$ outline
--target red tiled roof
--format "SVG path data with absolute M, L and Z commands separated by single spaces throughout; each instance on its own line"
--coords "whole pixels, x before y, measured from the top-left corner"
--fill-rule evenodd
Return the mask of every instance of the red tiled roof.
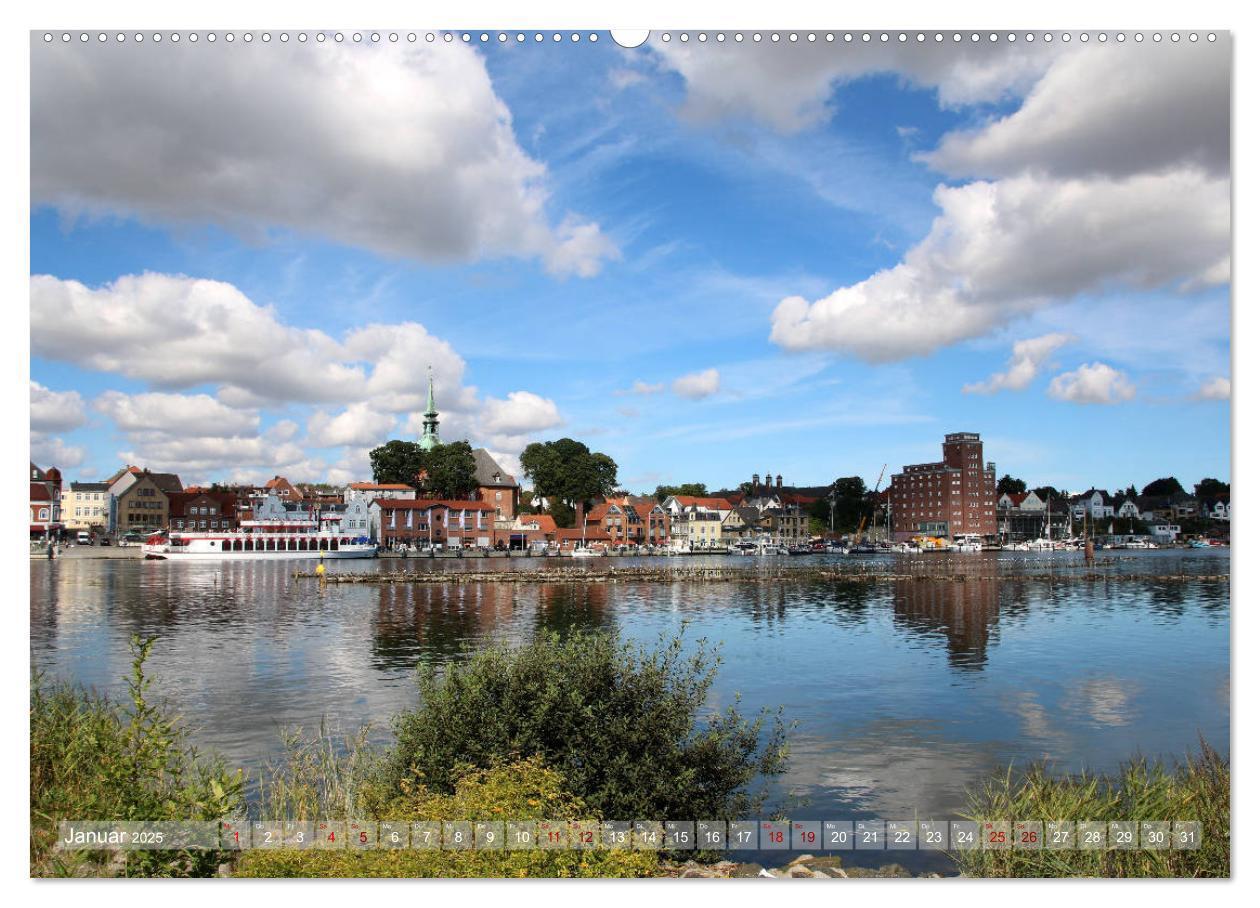
M 726 498 L 708 497 L 684 496 L 675 496 L 675 500 L 680 504 L 687 507 L 693 506 L 702 508 L 726 510 L 732 510 L 732 505 Z
M 1013 492 L 1011 493 L 1007 493 L 1008 497 L 1014 506 L 1019 506 L 1028 496 L 1028 492 Z
M 30 498 L 34 501 L 50 501 L 51 497 L 47 487 L 41 482 L 32 481 L 30 484 Z
M 470 500 L 403 499 L 383 499 L 377 498 L 373 503 L 378 505 L 384 510 L 394 509 L 424 510 L 441 507 L 453 510 L 470 510 L 495 511 L 494 505 L 485 502 Z
M 537 529 L 544 532 L 553 532 L 557 529 L 554 518 L 550 515 L 546 514 L 539 514 L 535 515 L 522 515 L 520 519 L 522 526 L 536 525 Z

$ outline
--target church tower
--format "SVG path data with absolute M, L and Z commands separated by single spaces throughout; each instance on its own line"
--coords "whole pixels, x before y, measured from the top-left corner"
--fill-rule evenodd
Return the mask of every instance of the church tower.
M 423 428 L 419 443 L 423 450 L 430 450 L 441 443 L 438 431 L 439 420 L 435 402 L 433 377 L 431 367 L 429 367 L 427 408 L 423 415 Z

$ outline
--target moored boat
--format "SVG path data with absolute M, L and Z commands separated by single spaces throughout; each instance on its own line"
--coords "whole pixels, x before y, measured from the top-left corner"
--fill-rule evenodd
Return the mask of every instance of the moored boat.
M 377 545 L 367 537 L 327 530 L 305 530 L 257 532 L 231 530 L 218 532 L 174 532 L 169 536 L 153 535 L 141 546 L 145 559 L 164 560 L 230 560 L 359 559 L 376 557 Z

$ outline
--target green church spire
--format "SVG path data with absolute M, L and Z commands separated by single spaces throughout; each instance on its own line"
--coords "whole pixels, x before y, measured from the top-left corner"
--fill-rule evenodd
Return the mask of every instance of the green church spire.
M 439 420 L 435 402 L 434 385 L 431 366 L 429 367 L 427 408 L 423 415 L 423 425 L 422 434 L 419 443 L 422 449 L 430 450 L 440 443 L 438 428 Z

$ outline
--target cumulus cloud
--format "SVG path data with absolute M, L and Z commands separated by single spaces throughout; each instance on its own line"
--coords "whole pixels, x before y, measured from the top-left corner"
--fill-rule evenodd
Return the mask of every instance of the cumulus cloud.
M 42 432 L 31 431 L 29 441 L 30 461 L 47 468 L 53 466 L 63 471 L 81 466 L 86 461 L 86 452 L 84 448 L 67 444 L 62 438 L 48 435 Z
M 499 435 L 524 435 L 561 425 L 562 419 L 555 402 L 528 391 L 514 391 L 509 394 L 506 400 L 487 397 L 478 420 L 479 427 L 482 431 Z
M 307 440 L 310 445 L 317 447 L 332 447 L 352 445 L 375 445 L 386 439 L 396 423 L 396 416 L 380 412 L 363 402 L 351 405 L 335 415 L 331 415 L 322 409 L 317 411 L 308 419 Z
M 129 448 L 118 453 L 119 458 L 126 463 L 144 464 L 154 470 L 201 476 L 217 475 L 224 472 L 245 471 L 252 475 L 271 476 L 283 472 L 296 482 L 322 476 L 323 462 L 309 461 L 303 447 L 291 441 L 283 441 L 266 431 L 257 434 L 227 437 L 175 435 L 160 431 L 140 431 L 128 434 Z
M 1022 340 L 1015 343 L 1005 371 L 992 374 L 986 381 L 968 384 L 963 387 L 963 393 L 992 394 L 1002 390 L 1021 390 L 1027 387 L 1045 362 L 1052 353 L 1073 339 L 1071 335 L 1060 333 L 1051 333 L 1039 337 Z
M 785 298 L 773 312 L 771 339 L 788 350 L 837 350 L 874 362 L 902 359 L 985 334 L 1018 316 L 1089 291 L 1104 291 L 1120 286 L 1150 289 L 1177 284 L 1191 277 L 1207 280 L 1230 247 L 1229 182 L 1192 168 L 1111 180 L 1107 178 L 1059 180 L 1028 174 L 997 181 L 938 187 L 933 197 L 941 210 L 928 235 L 896 265 L 811 303 L 800 296 Z
M 1200 387 L 1196 396 L 1203 400 L 1228 400 L 1231 396 L 1231 380 L 1226 377 L 1217 377 L 1204 382 Z
M 509 110 L 496 93 L 480 53 L 464 45 L 245 44 L 201 49 L 164 44 L 47 44 L 33 37 L 31 60 L 31 202 L 52 204 L 69 215 L 122 214 L 160 223 L 214 223 L 257 240 L 276 227 L 309 233 L 387 255 L 431 262 L 457 262 L 504 256 L 536 258 L 553 274 L 592 275 L 617 249 L 596 224 L 571 213 L 551 221 L 546 169 L 518 147 Z
M 720 377 L 719 372 L 715 367 L 681 376 L 672 383 L 672 390 L 678 396 L 694 400 L 706 398 L 718 392 L 720 385 Z
M 93 403 L 93 408 L 111 418 L 117 427 L 125 432 L 158 431 L 174 435 L 195 435 L 201 437 L 229 438 L 256 431 L 260 419 L 256 412 L 233 409 L 207 394 L 187 395 L 155 392 L 130 395 L 116 391 L 105 391 Z
M 92 404 L 126 436 L 128 448 L 118 456 L 156 468 L 238 478 L 286 471 L 305 477 L 365 478 L 364 451 L 397 433 L 400 414 L 404 414 L 403 437 L 418 435 L 432 367 L 444 438 L 464 437 L 505 452 L 519 452 L 534 434 L 563 421 L 554 401 L 524 390 L 510 392 L 505 399 L 479 397 L 477 389 L 464 383 L 465 362 L 456 350 L 417 323 L 369 324 L 338 337 L 285 323 L 273 309 L 257 305 L 232 284 L 177 275 L 130 275 L 98 288 L 41 274 L 31 278 L 31 344 L 33 354 L 144 382 L 160 390 L 129 394 L 114 390 L 103 392 Z M 73 401 L 32 383 L 33 410 L 45 428 L 68 424 Z M 284 418 L 261 431 L 263 413 L 313 403 L 303 439 L 296 421 Z M 345 455 L 331 465 L 305 454 L 307 448 L 344 448 Z M 208 386 L 212 392 L 180 393 L 174 390 Z
M 38 382 L 30 379 L 30 430 L 38 432 L 54 432 L 67 431 L 83 425 L 86 420 L 86 411 L 83 399 L 77 391 L 52 391 Z
M 751 118 L 784 133 L 797 132 L 825 120 L 831 114 L 830 100 L 837 86 L 874 74 L 893 73 L 915 86 L 934 89 L 943 107 L 997 101 L 1031 86 L 1049 64 L 1053 51 L 1039 44 L 1031 47 L 988 42 L 938 45 L 863 43 L 838 45 L 822 41 L 803 43 L 745 42 L 737 43 L 655 42 L 651 45 L 664 67 L 678 72 L 686 83 L 686 96 L 680 112 L 685 118 L 701 122 Z
M 1057 176 L 1107 175 L 1121 177 L 1173 167 L 1194 166 L 1218 176 L 1227 176 L 1230 162 L 1230 54 L 1223 45 L 1203 42 L 1135 47 L 1094 45 L 1060 53 L 1017 111 L 979 129 L 948 134 L 937 149 L 921 157 L 935 168 L 954 176 L 1004 177 L 1033 169 Z
M 1132 399 L 1136 393 L 1136 389 L 1125 374 L 1101 362 L 1083 364 L 1075 370 L 1058 375 L 1051 382 L 1048 389 L 1049 396 L 1064 401 L 1083 404 L 1112 404 Z
M 422 405 L 427 385 L 426 365 L 432 365 L 444 406 L 467 405 L 468 392 L 460 388 L 465 362 L 446 342 L 434 337 L 416 323 L 364 326 L 339 341 L 321 331 L 286 325 L 273 309 L 256 304 L 231 283 L 182 276 L 149 273 L 125 276 L 97 288 L 47 275 L 32 275 L 30 305 L 32 354 L 142 381 L 163 389 L 184 389 L 210 384 L 222 386 L 216 397 L 229 407 L 248 408 L 270 401 L 313 403 L 349 403 L 375 396 L 382 408 L 400 412 Z
M 1227 41 L 1212 45 L 1045 47 L 1022 69 L 1004 69 L 999 55 L 977 70 L 994 76 L 970 84 L 1013 88 L 1023 99 L 1016 112 L 975 128 L 950 134 L 920 159 L 953 177 L 980 178 L 977 182 L 938 186 L 933 199 L 941 211 L 927 235 L 895 265 L 813 301 L 795 295 L 782 300 L 772 316 L 771 340 L 790 350 L 831 350 L 879 363 L 928 353 L 962 340 L 979 337 L 1041 307 L 1063 303 L 1089 292 L 1102 296 L 1129 289 L 1186 291 L 1227 283 L 1230 274 L 1229 49 Z M 913 67 L 928 65 L 892 56 L 888 65 L 912 81 L 929 79 Z M 984 96 L 940 84 L 941 97 L 967 104 Z M 703 57 L 707 49 L 694 48 L 682 53 Z M 1010 49 L 1018 56 L 1030 49 L 1020 45 Z M 1022 90 L 1016 84 L 1026 76 L 1032 79 Z

